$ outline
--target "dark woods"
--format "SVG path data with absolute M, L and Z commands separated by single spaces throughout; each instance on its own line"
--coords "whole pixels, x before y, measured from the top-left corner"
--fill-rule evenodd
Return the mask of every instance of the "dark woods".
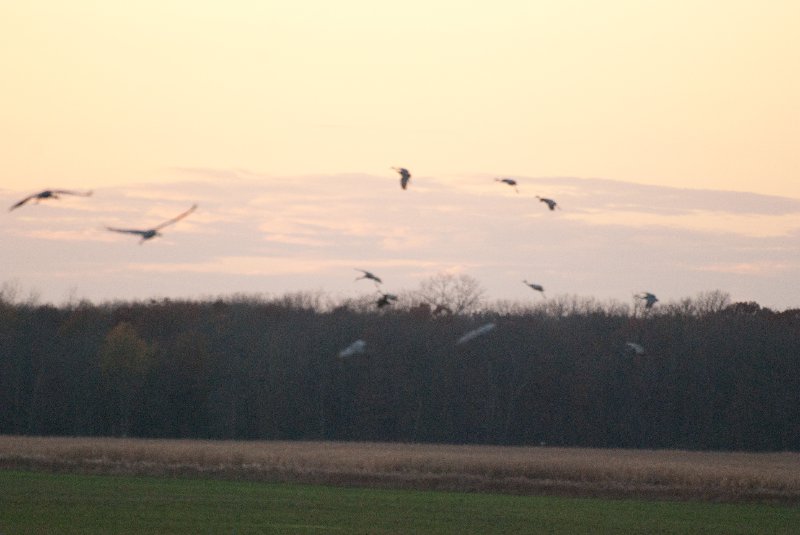
M 0 300 L 0 434 L 89 435 L 239 439 L 299 439 L 555 445 L 605 447 L 764 450 L 800 450 L 800 310 L 774 312 L 754 304 L 688 300 L 647 312 L 552 299 L 538 307 L 486 312 L 434 314 L 434 308 L 425 304 L 376 311 L 369 302 L 322 307 L 313 296 L 300 294 L 272 300 L 240 298 L 204 302 L 170 301 L 53 307 Z M 492 321 L 497 328 L 466 343 L 454 344 L 465 332 Z M 366 342 L 365 353 L 339 358 L 338 352 L 360 338 Z M 636 352 L 627 342 L 639 344 L 645 353 Z

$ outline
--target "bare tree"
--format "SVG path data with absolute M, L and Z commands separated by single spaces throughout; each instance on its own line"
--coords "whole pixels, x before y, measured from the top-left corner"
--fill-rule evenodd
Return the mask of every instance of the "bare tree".
M 465 314 L 476 312 L 484 302 L 485 296 L 485 291 L 477 279 L 467 274 L 456 275 L 449 273 L 440 273 L 422 281 L 418 289 L 412 293 L 414 300 L 428 305 L 433 309 L 446 309 L 455 314 Z

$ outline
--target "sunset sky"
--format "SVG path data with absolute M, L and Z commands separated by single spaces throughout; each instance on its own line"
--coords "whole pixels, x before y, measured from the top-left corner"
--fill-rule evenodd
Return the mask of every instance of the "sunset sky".
M 6 215 L 0 233 L 4 254 L 0 283 L 12 281 L 48 300 L 178 297 L 319 290 L 348 297 L 371 290 L 353 283 L 355 266 L 383 273 L 390 290 L 411 289 L 426 277 L 442 271 L 474 275 L 498 299 L 533 299 L 520 280 L 535 280 L 553 292 L 629 301 L 634 293 L 648 289 L 667 302 L 714 289 L 777 308 L 800 307 L 800 68 L 800 1 L 517 0 L 478 1 L 422 0 L 388 3 L 361 1 L 156 0 L 120 1 L 0 0 L 0 200 L 8 205 L 43 188 L 94 189 L 94 196 L 27 205 Z M 108 233 L 103 226 L 148 227 L 175 216 L 197 201 L 199 211 L 140 248 L 133 237 Z M 409 191 L 401 191 L 391 167 L 403 165 L 413 172 Z M 564 209 L 550 214 L 535 195 L 555 197 Z M 520 180 L 520 194 L 492 180 L 506 175 Z

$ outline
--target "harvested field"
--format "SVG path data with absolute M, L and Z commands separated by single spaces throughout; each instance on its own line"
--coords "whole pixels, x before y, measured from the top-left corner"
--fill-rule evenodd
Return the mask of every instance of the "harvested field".
M 383 488 L 466 491 L 519 494 L 683 500 L 800 504 L 800 453 L 743 453 L 477 446 L 377 443 L 169 440 L 0 436 L 0 468 L 93 474 L 114 474 L 193 477 Z

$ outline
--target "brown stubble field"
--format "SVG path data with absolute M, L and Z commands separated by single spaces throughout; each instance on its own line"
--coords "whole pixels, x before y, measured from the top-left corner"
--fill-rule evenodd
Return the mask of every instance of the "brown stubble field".
M 0 469 L 33 470 L 62 473 L 111 474 L 209 478 L 387 488 L 592 497 L 800 504 L 800 453 L 750 453 L 635 450 L 374 443 L 262 441 L 228 441 L 0 436 Z

